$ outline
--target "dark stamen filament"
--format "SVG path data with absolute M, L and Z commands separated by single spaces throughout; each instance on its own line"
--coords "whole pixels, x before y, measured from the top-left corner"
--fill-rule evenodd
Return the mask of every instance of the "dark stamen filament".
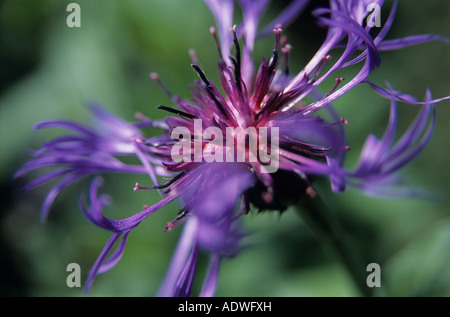
M 184 208 L 185 209 L 180 210 L 180 211 L 175 219 L 168 223 L 166 227 L 164 228 L 164 232 L 169 231 L 174 227 L 179 224 L 178 222 L 184 218 L 189 212 L 188 210 Z
M 273 73 L 272 72 L 275 68 L 277 62 L 278 56 L 278 52 L 280 40 L 280 33 L 282 32 L 281 25 L 277 25 L 273 31 L 275 34 L 275 43 L 274 45 L 272 58 L 269 67 L 269 74 Z
M 161 185 L 148 187 L 140 186 L 139 183 L 136 183 L 134 189 L 132 190 L 137 191 L 142 189 L 146 190 L 161 189 L 163 189 L 168 187 L 171 185 L 182 177 L 186 173 L 182 172 L 178 174 L 165 183 Z
M 195 64 L 191 64 L 191 65 L 198 74 L 202 81 L 205 85 L 207 89 L 206 91 L 207 91 L 209 95 L 213 100 L 216 105 L 220 111 L 225 117 L 225 118 L 229 118 L 228 117 L 222 105 L 217 99 L 214 94 L 214 90 L 209 81 L 202 70 L 199 66 Z
M 143 143 L 148 146 L 154 147 L 158 147 L 174 145 L 178 143 L 179 142 L 173 141 L 167 142 L 163 142 L 151 143 L 144 141 Z
M 160 105 L 159 106 L 158 104 L 157 109 L 161 109 L 178 115 L 181 116 L 191 119 L 195 119 L 197 117 L 193 115 L 180 110 L 171 108 L 166 106 Z
M 239 91 L 242 92 L 241 83 L 241 55 L 239 43 L 237 38 L 236 29 L 237 25 L 234 25 L 232 29 L 233 35 L 233 41 L 235 46 L 236 52 L 236 59 L 234 60 L 232 59 L 233 62 L 235 67 L 235 80 Z

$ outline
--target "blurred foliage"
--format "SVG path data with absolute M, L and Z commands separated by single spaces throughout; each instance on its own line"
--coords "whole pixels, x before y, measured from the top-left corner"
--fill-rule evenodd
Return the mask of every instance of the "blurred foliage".
M 190 96 L 189 86 L 197 77 L 190 67 L 189 49 L 194 48 L 208 76 L 214 80 L 216 76 L 217 51 L 208 30 L 214 21 L 202 1 L 120 0 L 76 1 L 81 7 L 81 28 L 68 28 L 66 6 L 72 1 L 50 0 L 5 0 L 0 3 L 0 181 L 1 190 L 0 238 L 0 295 L 5 296 L 85 296 L 81 289 L 66 287 L 66 265 L 73 262 L 81 264 L 83 281 L 109 235 L 88 223 L 78 209 L 77 196 L 86 190 L 87 180 L 71 187 L 58 198 L 46 224 L 39 223 L 39 209 L 49 185 L 27 192 L 20 190 L 34 174 L 12 181 L 12 174 L 29 159 L 28 152 L 61 131 L 32 131 L 33 124 L 41 120 L 63 118 L 86 122 L 88 114 L 84 104 L 93 99 L 127 120 L 133 120 L 134 113 L 139 111 L 151 117 L 163 117 L 155 109 L 156 105 L 170 102 L 148 77 L 149 72 L 158 72 L 162 81 L 175 94 Z M 337 195 L 331 193 L 327 181 L 317 183 L 320 192 L 339 218 L 367 264 L 373 262 L 381 264 L 382 284 L 378 294 L 384 296 L 450 296 L 449 206 L 450 188 L 449 184 L 450 102 L 439 104 L 435 133 L 428 147 L 413 164 L 404 169 L 404 176 L 411 184 L 435 191 L 441 199 L 434 201 L 420 201 L 415 199 L 385 200 L 369 198 L 353 190 Z M 324 253 L 312 234 L 292 209 L 280 215 L 276 213 L 250 214 L 245 217 L 246 226 L 252 234 L 247 238 L 248 248 L 234 258 L 223 261 L 217 296 L 359 296 L 357 291 L 342 266 Z M 163 226 L 175 216 L 177 205 L 170 205 L 150 217 L 131 234 L 123 259 L 113 270 L 97 277 L 89 296 L 151 296 L 155 294 L 168 266 L 180 229 L 164 233 Z M 382 67 L 373 72 L 371 79 L 382 86 L 386 79 L 397 89 L 422 99 L 428 86 L 436 98 L 450 94 L 450 46 L 440 43 L 431 43 L 399 51 L 382 53 Z M 380 137 L 387 122 L 389 103 L 363 85 L 342 97 L 336 104 L 342 115 L 349 120 L 348 141 L 352 149 L 348 156 L 348 167 L 354 166 L 365 137 L 372 132 Z M 424 33 L 436 33 L 450 37 L 450 2 L 443 0 L 401 2 L 389 38 Z M 106 211 L 118 216 L 128 215 L 158 198 L 154 193 L 132 191 L 136 176 L 108 175 L 102 189 L 113 197 L 115 204 Z M 293 46 L 291 71 L 300 70 L 322 42 L 324 31 L 314 25 L 309 13 L 305 13 L 285 31 Z M 419 107 L 399 105 L 399 128 L 403 131 L 415 116 Z M 272 38 L 257 43 L 255 61 L 271 54 Z M 286 1 L 277 1 L 268 9 L 265 21 L 269 21 Z M 199 275 L 207 262 L 201 257 Z M 387 17 L 388 9 L 383 8 L 382 20 Z

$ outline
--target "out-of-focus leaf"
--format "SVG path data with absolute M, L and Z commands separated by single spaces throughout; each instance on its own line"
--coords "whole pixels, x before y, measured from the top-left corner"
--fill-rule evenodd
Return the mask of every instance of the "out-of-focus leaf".
M 450 254 L 449 250 L 450 242 L 450 220 L 445 220 L 440 222 L 433 226 L 426 232 L 418 237 L 394 256 L 386 263 L 385 268 L 381 267 L 382 273 L 382 286 L 386 284 L 388 296 L 412 296 L 416 297 L 435 296 L 450 296 Z

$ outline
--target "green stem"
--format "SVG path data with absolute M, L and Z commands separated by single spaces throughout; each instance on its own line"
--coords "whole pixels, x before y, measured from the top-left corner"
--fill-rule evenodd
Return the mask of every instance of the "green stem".
M 313 232 L 326 253 L 338 259 L 347 270 L 353 280 L 360 291 L 362 296 L 373 297 L 373 289 L 367 286 L 366 281 L 367 276 L 366 267 L 361 259 L 358 255 L 360 254 L 351 243 L 341 226 L 336 216 L 324 202 L 318 197 L 312 198 L 308 196 L 303 198 L 297 206 L 301 216 L 307 225 Z

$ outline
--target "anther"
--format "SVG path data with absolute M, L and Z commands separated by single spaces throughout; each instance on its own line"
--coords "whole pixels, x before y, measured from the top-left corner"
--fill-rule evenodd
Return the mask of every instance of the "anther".
M 308 186 L 306 190 L 306 194 L 312 198 L 315 198 L 317 194 L 315 190 L 310 186 Z
M 343 117 L 341 116 L 339 120 L 339 121 L 332 123 L 328 124 L 329 126 L 333 126 L 343 124 L 347 125 L 348 123 L 349 125 L 349 121 Z
M 345 151 L 349 151 L 350 150 L 350 146 L 344 146 L 344 149 Z

